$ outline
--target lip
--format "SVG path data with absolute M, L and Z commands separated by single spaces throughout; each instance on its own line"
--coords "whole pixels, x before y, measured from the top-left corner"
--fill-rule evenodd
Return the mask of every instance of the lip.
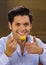
M 28 32 L 27 31 L 23 32 L 18 32 L 18 31 L 16 32 L 20 35 L 24 35 Z

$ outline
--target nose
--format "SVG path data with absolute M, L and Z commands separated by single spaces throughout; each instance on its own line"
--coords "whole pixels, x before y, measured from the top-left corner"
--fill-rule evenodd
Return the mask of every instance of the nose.
M 21 31 L 24 31 L 25 30 L 25 26 L 23 25 L 21 25 L 20 28 Z

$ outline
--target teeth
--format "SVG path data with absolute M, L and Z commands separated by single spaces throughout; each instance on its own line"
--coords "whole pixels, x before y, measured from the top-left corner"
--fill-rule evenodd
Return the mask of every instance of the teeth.
M 23 34 L 25 33 L 19 32 L 19 34 Z

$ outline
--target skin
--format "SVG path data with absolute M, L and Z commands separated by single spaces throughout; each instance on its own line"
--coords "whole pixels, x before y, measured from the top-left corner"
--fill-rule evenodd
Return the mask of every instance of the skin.
M 32 28 L 32 24 L 30 23 L 29 16 L 25 15 L 24 16 L 18 15 L 19 16 L 15 16 L 12 24 L 9 22 L 8 25 L 9 23 L 9 28 L 12 32 L 13 33 L 13 37 L 9 37 L 9 40 L 8 38 L 7 43 L 5 53 L 7 56 L 12 56 L 13 52 L 15 51 L 17 47 L 17 43 L 19 42 L 19 43 L 21 50 L 22 56 L 24 51 L 24 47 L 25 47 L 28 53 L 33 54 L 37 54 L 35 53 L 41 54 L 41 53 L 43 49 L 40 47 L 39 47 L 35 38 L 34 36 L 33 39 L 33 44 L 31 44 L 31 42 L 26 41 L 22 42 L 18 41 L 20 39 L 18 38 L 22 35 L 25 35 L 27 38 L 27 36 L 30 32 L 30 31 Z

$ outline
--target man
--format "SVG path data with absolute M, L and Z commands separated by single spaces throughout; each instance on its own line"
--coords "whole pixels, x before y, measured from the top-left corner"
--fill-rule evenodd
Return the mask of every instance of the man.
M 8 12 L 8 20 L 9 28 L 11 31 L 11 32 L 8 36 L 0 38 L 0 65 L 38 65 L 39 63 L 40 60 L 43 64 L 44 65 L 46 65 L 46 47 L 45 43 L 44 45 L 42 41 L 34 36 L 29 35 L 30 32 L 32 28 L 32 14 L 29 10 L 28 8 L 22 6 L 18 6 L 20 7 L 14 8 Z M 25 36 L 25 40 L 21 40 L 20 37 L 21 36 Z

